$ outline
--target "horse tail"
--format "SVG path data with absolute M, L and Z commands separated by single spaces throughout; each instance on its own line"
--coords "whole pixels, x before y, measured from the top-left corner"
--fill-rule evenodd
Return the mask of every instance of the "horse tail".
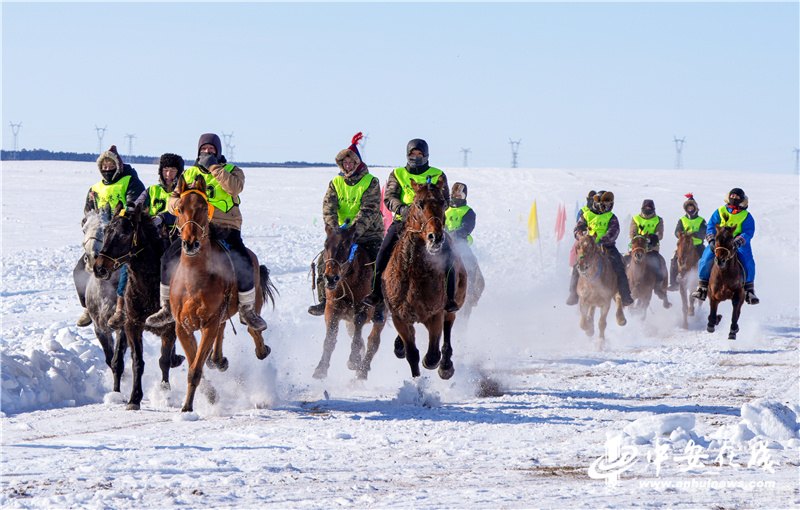
M 271 301 L 273 309 L 275 305 L 275 295 L 280 294 L 269 276 L 269 270 L 266 265 L 262 264 L 259 267 L 259 273 L 261 288 L 262 298 L 266 304 L 267 299 Z

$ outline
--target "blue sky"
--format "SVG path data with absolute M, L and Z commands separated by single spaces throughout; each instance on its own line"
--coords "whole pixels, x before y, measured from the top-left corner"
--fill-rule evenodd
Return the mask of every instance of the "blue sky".
M 462 148 L 470 148 L 469 166 L 508 167 L 511 160 L 510 139 L 521 140 L 518 166 L 572 168 L 671 168 L 675 159 L 674 136 L 685 137 L 684 167 L 786 172 L 794 170 L 794 148 L 800 145 L 799 18 L 798 3 L 438 3 L 230 3 L 2 3 L 2 83 L 3 149 L 14 146 L 9 122 L 22 122 L 19 147 L 95 153 L 97 149 L 96 125 L 107 126 L 104 144 L 116 143 L 124 156 L 129 148 L 125 134 L 134 133 L 133 153 L 155 155 L 172 151 L 193 158 L 200 132 L 232 133 L 236 161 L 331 161 L 358 130 L 369 134 L 363 154 L 367 163 L 402 165 L 407 140 L 418 136 L 429 141 L 432 165 L 462 166 Z

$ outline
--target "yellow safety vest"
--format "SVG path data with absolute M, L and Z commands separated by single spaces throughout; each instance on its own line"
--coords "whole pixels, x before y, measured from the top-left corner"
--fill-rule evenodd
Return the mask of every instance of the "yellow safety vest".
M 207 189 L 206 194 L 210 204 L 224 212 L 228 212 L 233 207 L 240 204 L 242 200 L 237 196 L 235 199 L 222 188 L 218 180 L 210 173 L 204 173 L 195 165 L 184 170 L 184 178 L 188 184 L 192 184 L 198 175 L 202 176 L 206 183 Z M 235 167 L 233 164 L 227 164 L 223 167 L 226 172 L 231 173 Z
M 698 216 L 692 219 L 685 216 L 680 218 L 684 232 L 691 233 L 698 232 L 700 227 L 704 220 L 703 218 Z M 703 239 L 693 238 L 693 245 L 699 245 L 703 243 Z
M 718 209 L 718 211 L 720 218 L 720 227 L 725 227 L 736 226 L 733 236 L 738 236 L 742 231 L 742 225 L 749 214 L 747 210 L 741 210 L 735 214 L 730 213 L 724 205 Z
M 167 202 L 171 194 L 164 189 L 159 183 L 148 187 L 149 205 L 149 212 L 150 216 L 154 216 L 162 212 L 167 211 Z
M 656 228 L 660 220 L 659 216 L 655 215 L 651 218 L 644 218 L 639 215 L 633 216 L 633 220 L 637 226 L 639 235 L 647 235 L 656 233 Z
M 606 234 L 610 220 L 615 215 L 611 211 L 601 214 L 597 214 L 590 210 L 584 211 L 584 217 L 586 221 L 588 233 L 596 237 L 595 241 L 599 242 L 602 237 Z
M 394 174 L 403 191 L 401 195 L 401 200 L 403 204 L 410 205 L 413 201 L 415 194 L 411 185 L 411 181 L 421 184 L 425 184 L 430 176 L 432 184 L 437 184 L 439 177 L 444 173 L 439 168 L 430 167 L 421 174 L 412 174 L 404 167 L 399 167 L 394 169 Z M 395 219 L 402 219 L 401 215 L 395 215 Z
M 95 192 L 96 196 L 95 203 L 97 210 L 108 204 L 112 209 L 116 208 L 117 204 L 121 203 L 123 207 L 127 207 L 126 200 L 127 189 L 132 175 L 126 175 L 113 184 L 105 184 L 101 181 L 92 186 L 91 190 Z
M 448 232 L 451 232 L 461 227 L 463 220 L 463 218 L 468 211 L 472 210 L 470 206 L 466 205 L 456 207 L 449 207 L 445 213 L 445 227 Z M 473 239 L 471 235 L 466 236 L 468 245 L 473 244 Z
M 360 210 L 362 197 L 374 178 L 373 174 L 367 173 L 354 185 L 348 185 L 343 176 L 338 175 L 333 179 L 332 183 L 337 194 L 338 206 L 338 222 L 340 226 L 348 221 L 352 222 Z

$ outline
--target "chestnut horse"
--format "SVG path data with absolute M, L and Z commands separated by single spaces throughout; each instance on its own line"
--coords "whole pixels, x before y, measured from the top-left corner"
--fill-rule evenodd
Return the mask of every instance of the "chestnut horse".
M 654 292 L 662 300 L 665 308 L 670 308 L 666 293 L 659 285 L 656 272 L 657 268 L 653 267 L 654 261 L 648 253 L 649 241 L 648 236 L 636 235 L 631 241 L 631 250 L 626 272 L 630 287 L 632 299 L 636 300 L 635 309 L 642 313 L 642 319 L 646 318 L 647 310 Z
M 380 345 L 380 335 L 385 322 L 373 322 L 365 354 L 362 333 L 363 325 L 373 318 L 374 308 L 362 304 L 363 299 L 370 293 L 373 272 L 367 252 L 353 242 L 354 231 L 350 229 L 333 228 L 326 226 L 327 237 L 323 251 L 324 263 L 324 276 L 326 299 L 325 316 L 326 332 L 322 356 L 312 376 L 318 379 L 326 378 L 330 362 L 331 356 L 336 344 L 340 320 L 353 324 L 351 350 L 347 365 L 350 370 L 356 370 L 358 379 L 366 379 L 371 366 L 371 362 Z
M 745 298 L 744 281 L 745 275 L 744 270 L 737 256 L 737 250 L 734 244 L 734 235 L 735 227 L 725 227 L 719 226 L 715 237 L 714 250 L 715 259 L 711 271 L 708 290 L 708 297 L 710 301 L 710 311 L 708 319 L 707 332 L 714 332 L 716 327 L 720 322 L 723 316 L 717 314 L 717 309 L 720 302 L 731 299 L 733 309 L 728 340 L 735 340 L 739 330 L 738 321 Z
M 697 271 L 698 264 L 701 254 L 694 242 L 694 233 L 690 232 L 680 232 L 678 237 L 676 253 L 676 258 L 678 270 L 677 276 L 677 280 L 679 284 L 679 291 L 682 303 L 682 315 L 683 319 L 682 326 L 684 329 L 688 329 L 688 316 L 694 316 L 695 312 L 695 299 L 691 296 L 690 292 L 697 284 Z
M 181 175 L 176 188 L 181 197 L 175 209 L 176 227 L 180 230 L 182 246 L 180 261 L 170 283 L 170 304 L 176 323 L 176 332 L 189 362 L 187 396 L 181 411 L 192 411 L 194 396 L 202 377 L 203 364 L 208 361 L 210 366 L 225 371 L 229 363 L 222 353 L 225 322 L 238 311 L 238 292 L 233 263 L 225 249 L 210 238 L 210 221 L 213 211 L 206 196 L 206 183 L 200 175 L 190 188 Z M 256 256 L 250 251 L 252 266 L 255 273 L 256 298 L 255 310 L 259 313 L 267 298 L 274 304 L 273 288 L 266 266 L 259 266 Z M 247 328 L 255 343 L 255 351 L 258 359 L 265 359 L 271 351 L 265 344 L 261 332 Z M 199 349 L 193 333 L 201 330 L 201 338 Z M 214 403 L 216 396 L 214 390 L 209 388 L 208 399 Z
M 124 293 L 125 318 L 124 329 L 131 352 L 133 379 L 133 384 L 127 410 L 139 410 L 143 395 L 142 386 L 142 375 L 144 370 L 143 347 L 143 330 L 161 336 L 162 343 L 159 364 L 162 374 L 162 388 L 169 388 L 169 370 L 182 364 L 184 357 L 175 353 L 176 328 L 170 326 L 158 329 L 145 326 L 145 319 L 159 309 L 159 277 L 160 259 L 165 249 L 164 244 L 146 208 L 142 204 L 136 205 L 133 211 L 126 214 L 120 203 L 105 230 L 104 242 L 94 265 L 94 273 L 97 278 L 108 279 L 125 263 L 128 267 L 128 281 Z
M 419 184 L 411 182 L 415 197 L 397 243 L 394 248 L 382 277 L 385 301 L 391 313 L 394 326 L 398 333 L 394 348 L 395 356 L 408 360 L 413 378 L 420 375 L 419 363 L 420 355 L 415 343 L 415 323 L 422 323 L 428 330 L 429 341 L 428 350 L 422 362 L 424 367 L 431 370 L 437 367 L 441 379 L 449 379 L 455 373 L 452 361 L 451 330 L 457 313 L 445 311 L 447 266 L 443 249 L 450 240 L 445 238 L 444 224 L 446 203 L 443 192 L 443 179 L 435 183 Z M 456 279 L 455 301 L 460 308 L 466 299 L 467 287 L 467 272 L 461 260 L 453 251 L 453 275 Z M 444 330 L 444 341 L 440 351 L 440 338 Z
M 617 279 L 609 258 L 602 247 L 596 243 L 593 235 L 586 234 L 579 237 L 576 244 L 576 252 L 577 260 L 576 265 L 579 276 L 577 287 L 581 317 L 580 326 L 590 338 L 594 333 L 594 316 L 596 308 L 600 308 L 600 316 L 598 321 L 599 335 L 598 348 L 603 348 L 607 323 L 607 316 L 611 306 L 612 298 L 617 302 L 616 321 L 621 327 L 627 323 L 618 293 Z

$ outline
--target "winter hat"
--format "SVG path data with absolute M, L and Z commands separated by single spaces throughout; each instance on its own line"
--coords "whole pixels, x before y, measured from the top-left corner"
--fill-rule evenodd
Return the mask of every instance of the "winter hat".
M 219 136 L 213 133 L 205 133 L 200 136 L 197 147 L 197 154 L 200 155 L 200 149 L 203 145 L 207 144 L 211 144 L 215 147 L 217 156 L 222 156 L 221 142 Z
M 594 197 L 595 206 L 595 210 L 601 213 L 607 212 L 612 210 L 614 203 L 615 198 L 613 192 L 609 191 L 604 191 L 602 190 L 597 192 Z
M 699 208 L 697 203 L 694 198 L 692 193 L 688 193 L 684 196 L 688 199 L 683 203 L 683 208 L 688 214 L 687 207 L 690 206 L 694 206 L 694 214 L 697 214 L 699 212 Z
M 748 205 L 749 200 L 744 191 L 740 188 L 734 188 L 730 190 L 725 199 L 725 203 L 741 209 L 746 209 Z
M 358 143 L 362 140 L 363 136 L 362 132 L 358 132 L 352 137 L 351 144 L 348 148 L 341 150 L 337 155 L 335 159 L 338 167 L 343 171 L 342 163 L 345 157 L 349 156 L 355 157 L 356 161 L 356 169 L 362 163 L 362 159 L 358 150 Z
M 642 204 L 641 211 L 643 216 L 650 217 L 655 214 L 655 205 L 653 199 L 645 199 Z
M 461 182 L 457 182 L 452 185 L 450 196 L 454 199 L 466 200 L 467 196 L 467 185 Z
M 426 141 L 422 139 L 413 139 L 408 142 L 406 152 L 407 156 L 415 149 L 420 150 L 425 158 L 429 158 L 429 150 L 428 145 Z
M 178 155 L 170 153 L 165 153 L 160 158 L 159 163 L 158 174 L 160 182 L 166 189 L 167 185 L 164 179 L 163 169 L 167 167 L 172 167 L 177 169 L 177 174 L 178 178 L 184 171 L 184 161 L 182 157 Z
M 123 163 L 115 145 L 111 145 L 109 149 L 105 151 L 100 154 L 97 160 L 97 164 L 98 168 L 102 171 L 102 164 L 103 160 L 108 159 L 112 160 L 115 163 L 117 171 L 121 171 L 123 167 Z

